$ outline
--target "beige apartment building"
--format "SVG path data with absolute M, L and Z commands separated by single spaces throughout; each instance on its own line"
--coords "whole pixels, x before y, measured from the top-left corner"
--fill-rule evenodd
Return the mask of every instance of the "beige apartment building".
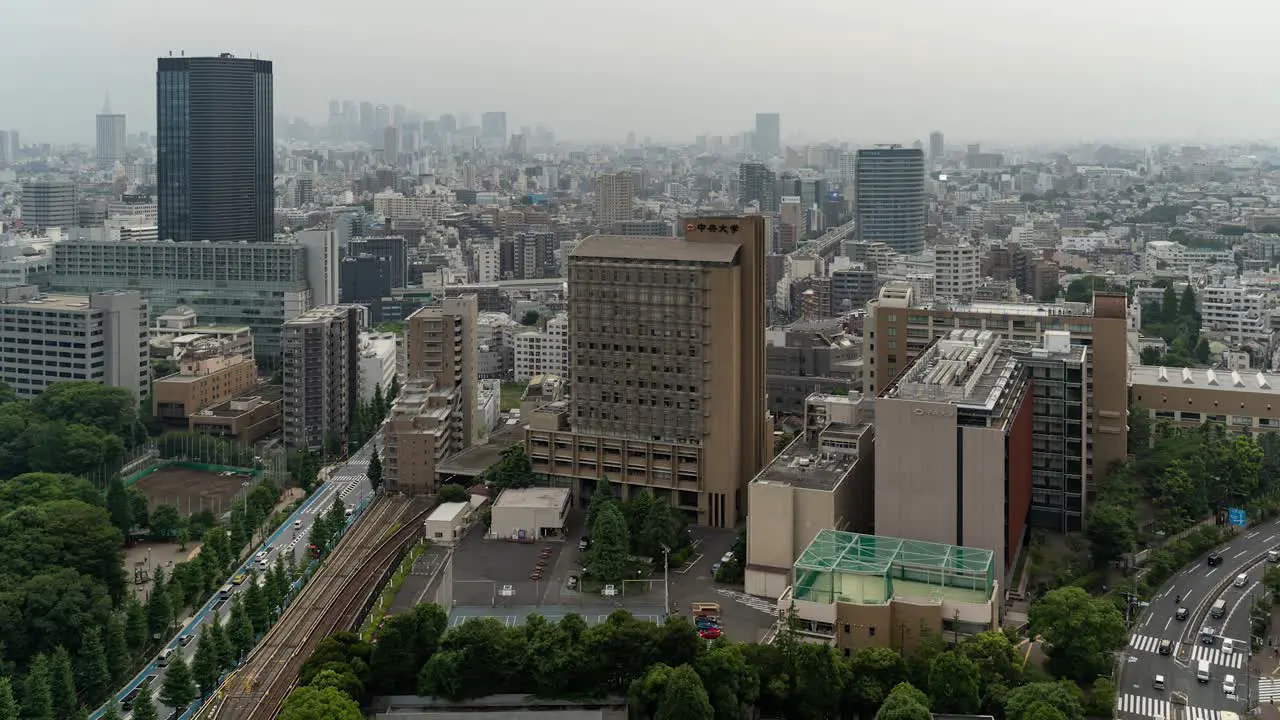
M 435 468 L 447 457 L 463 449 L 459 446 L 461 419 L 456 411 L 460 390 L 438 388 L 431 376 L 408 381 L 402 389 L 382 426 L 384 445 L 384 481 L 388 491 L 417 495 L 434 493 L 437 488 Z
M 878 298 L 869 302 L 864 335 L 864 394 L 876 395 L 936 339 L 953 330 L 988 330 L 1002 338 L 1040 345 L 1045 330 L 1069 331 L 1072 342 L 1088 347 L 1089 379 L 1088 405 L 1092 408 L 1086 471 L 1090 488 L 1096 475 L 1127 458 L 1128 363 L 1127 338 L 1127 297 L 1123 294 L 1095 292 L 1093 304 L 1075 303 L 1043 304 L 987 302 L 927 302 L 918 300 L 913 289 L 905 283 L 888 283 Z
M 235 346 L 229 346 L 214 338 L 206 338 L 186 345 L 180 360 L 178 372 L 154 381 L 152 387 L 153 414 L 168 426 L 185 429 L 189 427 L 189 417 L 204 409 L 228 401 L 256 387 L 259 382 L 256 364 L 253 359 L 251 346 L 245 349 Z
M 1238 431 L 1263 432 L 1280 430 L 1280 375 L 1251 371 L 1246 372 L 1148 366 L 1136 366 L 1131 369 L 1130 397 L 1133 405 L 1146 411 L 1152 420 L 1173 422 L 1183 426 L 1193 426 L 1208 422 L 1219 423 Z
M 280 429 L 282 422 L 282 388 L 278 386 L 263 386 L 239 396 L 202 409 L 188 418 L 188 429 L 193 432 L 212 435 L 245 445 L 251 444 Z
M 772 428 L 766 410 L 764 367 L 764 220 L 758 216 L 686 219 L 686 239 L 597 235 L 587 238 L 569 255 L 570 402 L 545 406 L 528 419 L 525 442 L 535 471 L 572 490 L 575 497 L 589 496 L 599 478 L 621 485 L 626 495 L 647 488 L 710 527 L 733 527 L 747 515 L 746 485 L 768 461 Z
M 815 394 L 808 396 L 804 413 L 804 432 L 775 457 L 748 485 L 748 503 L 752 510 L 747 520 L 747 553 L 744 584 L 747 593 L 772 598 L 781 596 L 791 581 L 793 563 L 822 529 L 869 531 L 873 528 L 874 454 L 874 404 L 871 398 Z
M 405 371 L 408 380 L 431 378 L 437 391 L 455 391 L 453 411 L 461 418 L 455 429 L 457 436 L 450 444 L 460 450 L 470 446 L 475 440 L 474 417 L 478 391 L 476 325 L 478 312 L 477 295 L 441 298 L 438 303 L 421 308 L 406 318 L 405 341 Z

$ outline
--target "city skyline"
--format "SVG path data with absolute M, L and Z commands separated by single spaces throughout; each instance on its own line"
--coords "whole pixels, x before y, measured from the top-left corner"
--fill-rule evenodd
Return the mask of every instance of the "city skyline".
M 277 105 L 284 113 L 322 121 L 329 98 L 380 99 L 434 115 L 459 109 L 507 111 L 510 129 L 543 121 L 565 138 L 591 141 L 623 137 L 629 131 L 663 141 L 749 130 L 756 112 L 782 113 L 784 139 L 841 137 L 909 143 L 940 127 L 958 141 L 1002 138 L 1012 142 L 1070 140 L 1265 138 L 1279 101 L 1256 91 L 1271 64 L 1256 52 L 1278 11 L 1229 2 L 1210 17 L 1191 16 L 1191 9 L 1141 2 L 1120 9 L 1094 0 L 1065 9 L 1041 2 L 1033 8 L 1003 0 L 962 11 L 914 0 L 889 6 L 828 7 L 822 24 L 733 7 L 709 1 L 691 10 L 664 0 L 646 7 L 645 17 L 721 27 L 716 41 L 680 42 L 624 54 L 630 9 L 544 5 L 503 9 L 504 21 L 485 37 L 494 48 L 525 47 L 536 37 L 543 47 L 574 47 L 573 55 L 547 56 L 546 70 L 504 51 L 469 54 L 462 65 L 449 61 L 475 44 L 455 28 L 490 19 L 487 10 L 452 7 L 444 21 L 416 22 L 415 11 L 378 35 L 343 35 L 344 44 L 316 43 L 313 34 L 292 32 L 301 18 L 318 26 L 342 25 L 347 9 L 326 3 L 252 8 L 254 26 L 226 30 L 219 24 L 250 7 L 242 0 L 206 7 L 180 8 L 134 0 L 112 10 L 76 0 L 57 19 L 31 5 L 10 12 L 12 34 L 0 60 L 42 59 L 9 81 L 12 96 L 42 99 L 8 107 L 0 126 L 41 133 L 44 142 L 92 141 L 92 118 L 106 92 L 135 129 L 155 127 L 148 80 L 155 58 L 183 51 L 189 56 L 226 52 L 272 60 L 277 65 Z M 782 66 L 771 53 L 759 54 L 748 38 L 800 37 Z M 56 54 L 42 42 L 52 31 L 63 39 Z M 1209 46 L 1203 37 L 1233 37 L 1229 45 Z M 595 70 L 601 57 L 611 58 L 608 74 Z M 121 14 L 143 20 L 112 24 Z M 902 19 L 928 18 L 913 26 Z M 449 63 L 449 73 L 430 71 Z

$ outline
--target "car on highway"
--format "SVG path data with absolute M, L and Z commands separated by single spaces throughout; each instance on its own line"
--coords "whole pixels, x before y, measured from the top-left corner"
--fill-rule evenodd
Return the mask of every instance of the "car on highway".
M 1172 642 L 1167 639 L 1162 639 L 1159 644 L 1158 649 L 1159 654 L 1166 656 L 1171 655 L 1172 651 Z
M 1213 645 L 1215 642 L 1216 632 L 1215 628 L 1206 626 L 1202 628 L 1200 635 L 1200 642 L 1205 645 Z
M 1229 674 L 1224 677 L 1223 684 L 1223 693 L 1229 696 L 1234 696 L 1236 692 L 1236 684 L 1234 676 Z
M 1239 573 L 1236 577 L 1233 584 L 1237 587 L 1245 587 L 1248 583 L 1248 577 L 1247 573 Z
M 1227 654 L 1232 654 L 1234 651 L 1234 640 L 1228 638 L 1224 638 L 1222 642 L 1222 651 Z
M 1276 549 L 1268 550 L 1268 561 L 1272 563 L 1280 563 L 1280 550 Z
M 194 636 L 190 634 L 185 634 L 180 636 L 178 642 L 180 647 L 186 647 L 190 645 L 194 640 Z
M 1207 556 L 1207 564 L 1211 567 L 1219 565 L 1222 561 L 1222 554 L 1215 552 L 1211 553 Z
M 1155 674 L 1153 681 L 1153 689 L 1157 690 L 1162 691 L 1166 689 L 1166 685 L 1165 676 L 1161 674 Z
M 1179 607 L 1175 614 L 1176 619 L 1180 621 L 1186 621 L 1189 616 L 1189 610 L 1185 607 Z
M 247 578 L 247 572 L 241 571 L 235 574 L 232 579 L 232 584 L 238 586 L 244 583 Z

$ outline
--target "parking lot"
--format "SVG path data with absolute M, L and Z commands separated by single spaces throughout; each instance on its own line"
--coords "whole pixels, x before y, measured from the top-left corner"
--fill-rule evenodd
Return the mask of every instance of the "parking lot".
M 624 582 L 612 597 L 567 588 L 570 575 L 581 576 L 581 553 L 576 542 L 582 535 L 583 513 L 570 512 L 568 540 L 521 543 L 483 538 L 483 527 L 476 526 L 456 547 L 453 558 L 452 623 L 460 623 L 471 617 L 497 617 L 510 625 L 520 624 L 531 611 L 556 620 L 569 612 L 583 615 L 590 624 L 601 620 L 617 609 L 625 609 L 640 617 L 660 618 L 665 603 L 661 568 L 642 582 Z M 678 612 L 687 615 L 693 602 L 715 602 L 721 606 L 721 623 L 728 638 L 758 642 L 775 622 L 774 602 L 744 595 L 739 587 L 717 585 L 712 578 L 712 566 L 734 545 L 735 531 L 692 527 L 696 552 L 684 566 L 670 569 L 669 603 Z M 544 562 L 540 580 L 530 577 L 539 561 Z

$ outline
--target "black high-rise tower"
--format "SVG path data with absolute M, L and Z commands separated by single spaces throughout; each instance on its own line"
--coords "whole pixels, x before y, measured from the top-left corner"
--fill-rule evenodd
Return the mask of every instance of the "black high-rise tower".
M 273 78 L 271 61 L 240 58 L 225 53 L 216 57 L 169 57 L 157 59 L 157 133 L 158 237 L 178 241 L 231 241 L 270 242 L 273 236 L 274 165 L 273 144 Z

